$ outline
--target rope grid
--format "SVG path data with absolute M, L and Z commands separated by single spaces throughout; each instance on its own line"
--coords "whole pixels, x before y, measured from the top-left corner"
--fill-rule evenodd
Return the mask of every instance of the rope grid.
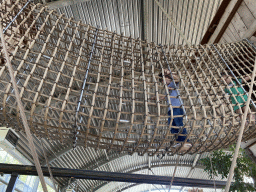
M 226 147 L 236 141 L 239 131 L 244 106 L 237 99 L 239 95 L 245 104 L 246 95 L 250 85 L 256 51 L 252 44 L 246 40 L 240 42 L 225 44 L 189 46 L 175 45 L 160 45 L 124 36 L 75 21 L 39 4 L 35 5 L 22 0 L 4 0 L 0 5 L 0 13 L 11 60 L 20 95 L 31 130 L 36 136 L 47 139 L 52 142 L 71 143 L 75 146 L 81 146 L 128 152 L 132 154 L 136 152 L 140 155 L 170 154 L 200 153 Z M 7 67 L 2 50 L 2 44 L 0 44 L 0 120 L 1 126 L 9 126 L 18 131 L 24 130 Z M 252 97 L 243 139 L 247 140 L 256 136 L 255 123 L 255 104 L 256 92 L 253 90 Z M 171 80 L 175 83 L 175 88 L 169 87 L 166 75 L 160 83 L 159 73 L 165 74 L 166 69 L 170 72 Z M 185 125 L 181 127 L 172 125 L 173 119 L 181 116 Z M 187 138 L 177 147 L 173 147 L 180 135 Z M 173 106 L 170 101 L 174 98 L 181 100 L 181 106 Z M 183 115 L 175 115 L 173 111 L 176 107 L 184 111 Z M 224 79 L 228 75 L 236 82 L 231 85 Z M 188 142 L 192 145 L 187 151 L 180 150 Z M 177 87 L 173 75 L 177 76 L 179 80 Z M 176 91 L 179 96 L 171 96 L 171 91 Z M 178 133 L 171 133 L 172 128 L 179 129 Z M 240 92 L 241 86 L 246 92 Z M 238 112 L 234 111 L 234 107 L 238 107 Z M 186 129 L 188 134 L 181 134 Z M 169 117 L 171 122 L 167 124 Z

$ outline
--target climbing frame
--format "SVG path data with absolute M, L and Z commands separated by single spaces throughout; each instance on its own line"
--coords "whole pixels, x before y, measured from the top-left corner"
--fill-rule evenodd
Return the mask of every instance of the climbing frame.
M 90 26 L 66 17 L 39 4 L 35 5 L 22 0 L 5 0 L 0 5 L 0 13 L 11 61 L 22 100 L 30 127 L 35 136 L 46 138 L 53 142 L 105 149 L 109 150 L 126 151 L 132 154 L 137 151 L 140 155 L 147 153 L 151 155 L 160 154 L 171 154 L 198 153 L 226 147 L 236 141 L 241 121 L 241 114 L 234 112 L 233 107 L 239 104 L 232 104 L 231 99 L 232 95 L 227 95 L 224 89 L 231 89 L 222 76 L 232 71 L 235 78 L 243 80 L 242 86 L 246 91 L 251 83 L 243 77 L 251 75 L 256 54 L 256 50 L 250 42 L 246 41 L 228 44 L 204 45 L 193 46 L 161 45 L 132 38 Z M 171 76 L 176 75 L 180 80 L 179 85 L 175 89 L 179 94 L 177 98 L 181 100 L 183 104 L 180 108 L 184 111 L 183 119 L 184 125 L 180 130 L 187 128 L 187 140 L 193 145 L 188 151 L 181 151 L 181 147 L 172 147 L 176 142 L 177 135 L 170 132 L 170 128 L 180 128 L 166 124 L 169 117 L 167 113 L 176 107 L 171 105 L 170 98 L 170 92 L 173 88 L 169 88 L 165 79 L 160 83 L 158 74 L 168 68 Z M 1 50 L 0 59 L 1 63 L 0 74 L 0 124 L 14 128 L 18 131 L 22 131 L 23 127 L 10 78 L 5 62 L 4 55 Z M 243 138 L 247 140 L 254 137 L 256 132 L 253 117 L 254 113 L 254 101 L 256 97 L 254 90 L 252 97 L 250 113 Z M 237 89 L 241 85 L 237 84 L 231 88 Z M 176 117 L 171 113 L 171 121 Z

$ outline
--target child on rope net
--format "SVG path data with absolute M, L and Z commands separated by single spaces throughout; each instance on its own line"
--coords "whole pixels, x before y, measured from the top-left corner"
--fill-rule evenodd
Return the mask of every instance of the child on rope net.
M 226 73 L 224 72 L 221 74 L 224 80 L 228 85 L 229 86 L 233 88 L 225 88 L 225 92 L 230 95 L 235 95 L 235 98 L 231 96 L 232 105 L 233 104 L 237 104 L 237 102 L 239 103 L 240 107 L 240 109 L 238 105 L 233 106 L 233 110 L 238 114 L 241 114 L 245 112 L 246 105 L 245 105 L 248 98 L 248 96 L 246 95 L 244 90 L 239 85 L 236 80 L 231 78 L 231 73 Z M 247 120 L 246 125 L 248 125 L 251 121 L 254 125 L 255 123 L 255 115 L 249 115 L 248 113 L 249 119 L 249 123 Z M 249 81 L 251 78 L 249 76 L 245 76 L 242 78 L 246 81 Z M 240 78 L 237 80 L 241 83 L 243 83 L 243 80 Z M 235 88 L 234 86 L 239 86 Z M 238 96 L 241 94 L 243 96 Z
M 173 108 L 173 115 L 174 117 L 172 123 L 172 126 L 181 127 L 182 129 L 183 125 L 183 117 L 176 117 L 174 116 L 179 116 L 184 115 L 184 112 L 182 108 L 181 109 L 182 102 L 178 97 L 177 99 L 178 94 L 177 90 L 175 88 L 175 83 L 177 88 L 179 87 L 179 77 L 175 74 L 172 75 L 174 80 L 174 82 L 171 77 L 170 72 L 168 69 L 164 69 L 164 74 L 166 83 L 168 87 L 169 88 L 173 88 L 172 90 L 170 89 L 169 91 L 169 95 L 177 98 L 170 98 L 171 104 L 174 107 L 180 107 L 178 108 Z M 175 148 L 180 147 L 185 140 L 186 140 L 186 136 L 177 135 L 179 136 L 176 139 L 177 143 L 171 146 L 171 147 Z M 171 133 L 175 134 L 180 134 L 187 135 L 187 131 L 184 127 L 181 133 L 179 133 L 180 129 L 181 128 L 171 128 Z M 180 150 L 180 152 L 184 152 L 191 148 L 192 145 L 190 143 L 186 142 Z M 161 83 L 165 83 L 163 81 L 163 74 L 161 73 L 159 73 L 159 80 Z M 171 112 L 169 107 L 168 111 L 168 115 L 171 116 Z M 171 117 L 169 117 L 168 120 L 168 125 L 169 125 L 171 121 Z M 163 96 L 158 99 L 163 100 L 167 97 Z M 157 98 L 155 97 L 150 98 L 153 100 Z

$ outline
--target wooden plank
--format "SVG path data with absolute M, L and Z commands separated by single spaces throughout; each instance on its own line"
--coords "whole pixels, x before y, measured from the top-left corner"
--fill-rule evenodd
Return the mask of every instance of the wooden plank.
M 252 14 L 250 10 L 245 3 L 246 2 L 242 2 L 242 3 L 237 12 L 239 15 L 241 19 L 247 28 L 249 28 L 254 21 L 255 19 L 254 15 Z
M 250 39 L 256 32 L 256 19 L 251 25 L 249 29 L 245 32 L 243 33 L 242 38 L 243 39 L 248 38 L 246 39 Z
M 243 7 L 241 7 L 245 9 L 240 11 L 240 7 L 238 12 L 246 26 L 247 26 L 248 30 L 243 32 L 242 37 L 242 39 L 246 39 L 245 38 L 249 39 L 255 34 L 256 30 L 256 22 L 255 17 L 256 19 L 256 14 L 254 15 L 252 14 L 256 11 L 251 12 L 252 8 L 254 7 L 256 10 L 256 3 L 252 3 L 252 1 L 250 1 L 246 0 L 243 4 Z M 249 6 L 251 7 L 248 7 Z
M 242 20 L 238 13 L 236 13 L 228 28 L 231 30 L 237 41 L 241 39 L 242 35 L 246 30 L 247 32 L 247 28 L 246 26 Z
M 256 8 L 256 5 L 255 0 L 244 0 L 245 4 L 246 4 L 250 11 L 254 16 L 256 19 L 256 10 L 255 12 Z
M 226 43 L 225 39 L 226 38 L 222 37 L 219 42 L 221 44 L 222 44 Z M 224 36 L 224 35 L 223 34 L 223 36 Z
M 231 0 L 227 1 L 223 1 L 213 20 L 206 33 L 202 41 L 201 40 L 201 44 L 212 43 L 218 43 L 224 33 L 229 25 L 233 17 L 240 6 L 243 0 Z
M 232 42 L 230 37 L 231 36 L 227 35 L 227 31 L 226 33 L 224 33 L 223 37 L 220 39 L 223 39 L 225 43 Z M 229 30 L 228 28 L 227 30 Z
M 223 15 L 227 7 L 231 0 L 224 0 L 226 1 L 222 1 L 222 2 L 216 13 L 209 26 L 202 39 L 201 44 L 206 44 L 209 40 L 211 36 L 216 28 L 220 20 L 220 19 Z
M 229 4 L 224 13 L 222 18 L 221 18 L 219 23 L 215 31 L 211 37 L 209 41 L 209 43 L 218 43 L 220 39 L 224 33 L 234 16 L 237 10 L 240 6 L 243 0 L 232 0 Z

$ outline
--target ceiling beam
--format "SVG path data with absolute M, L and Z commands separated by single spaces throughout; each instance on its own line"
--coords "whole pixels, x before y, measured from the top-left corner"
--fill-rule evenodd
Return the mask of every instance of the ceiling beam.
M 173 177 L 165 176 L 148 175 L 142 174 L 133 174 L 113 172 L 95 171 L 88 170 L 72 169 L 61 168 L 51 167 L 51 170 L 54 177 L 64 177 L 80 179 L 100 180 L 109 181 L 125 182 L 134 183 L 143 183 L 152 184 L 169 185 L 170 181 Z M 2 173 L 6 174 L 10 174 L 14 172 L 20 175 L 32 175 L 36 176 L 37 172 L 35 166 L 22 165 L 8 164 L 4 164 L 0 163 L 0 169 Z M 196 179 L 175 177 L 174 180 L 173 185 L 177 186 L 200 187 L 213 187 L 213 181 L 209 180 Z M 215 181 L 216 188 L 223 188 L 227 182 L 224 181 Z M 43 172 L 44 176 L 48 176 L 50 175 L 47 167 L 41 167 Z
M 93 190 L 94 191 L 96 191 L 101 188 L 108 184 L 110 182 L 105 181 L 98 184 L 101 184 L 99 185 L 94 187 Z M 125 187 L 127 187 L 127 183 L 125 183 L 119 187 L 122 189 Z M 203 167 L 201 166 L 195 166 L 195 168 L 199 168 L 203 169 Z M 185 186 L 186 188 L 186 185 L 181 185 L 183 184 L 178 185 L 174 184 L 176 185 L 172 184 L 175 186 Z M 214 187 L 213 186 L 212 184 L 211 186 L 207 186 L 210 188 Z M 171 178 L 173 177 L 165 176 L 163 177 Z M 189 179 L 191 178 L 183 178 L 184 180 Z M 158 166 L 156 165 L 152 166 L 157 168 Z M 187 165 L 185 167 L 192 167 L 188 165 Z M 145 169 L 140 169 L 142 170 L 138 170 L 138 171 L 142 171 Z M 170 185 L 170 181 L 171 181 L 170 179 L 169 184 L 167 184 L 169 186 Z M 196 186 L 199 187 L 205 187 L 203 186 Z M 175 164 L 172 164 L 172 166 L 175 166 Z M 140 183 L 135 184 L 138 185 L 142 183 Z M 208 180 L 203 180 L 206 181 L 210 181 Z M 177 177 L 174 178 L 175 181 L 175 178 L 179 178 Z M 213 183 L 213 180 L 209 180 L 212 181 Z M 224 183 L 226 182 L 224 181 L 223 181 Z M 144 175 L 147 176 L 149 175 Z M 165 185 L 165 184 L 161 184 L 164 185 Z M 181 166 L 183 167 L 185 166 Z M 155 176 L 154 174 L 153 176 Z M 200 178 L 199 180 L 201 180 Z M 195 185 L 194 187 L 196 187 Z
M 241 4 L 243 0 L 223 0 L 222 3 L 219 8 L 213 19 L 204 36 L 200 44 L 209 44 L 218 43 L 223 35 L 225 31 L 229 25 L 234 16 Z
M 108 158 L 101 158 L 97 159 L 97 164 L 94 162 L 91 163 L 85 166 L 80 168 L 80 169 L 93 170 L 97 168 L 99 168 L 107 164 L 109 164 L 112 166 L 111 162 L 115 160 L 124 156 L 129 155 L 125 153 L 117 154 L 119 153 L 114 153 L 112 154 L 108 154 Z M 138 166 L 133 166 L 136 168 L 131 169 L 131 167 L 129 167 L 125 170 L 121 170 L 120 172 L 132 173 L 137 171 L 146 169 L 151 168 L 155 168 L 159 166 L 157 163 L 157 161 L 154 161 L 150 163 L 150 168 L 148 162 L 147 164 Z M 177 165 L 179 166 L 186 167 L 191 167 L 194 161 L 190 161 L 192 162 L 185 162 L 187 163 L 181 162 Z M 164 163 L 160 166 L 174 166 L 177 164 L 175 163 L 167 163 L 164 161 L 161 162 Z M 66 188 L 73 183 L 71 182 L 67 182 L 66 184 L 62 186 L 62 188 Z M 197 168 L 203 168 L 203 167 L 199 165 Z M 171 160 L 166 160 L 167 162 Z M 105 183 L 104 183 L 102 184 L 107 184 Z M 95 188 L 95 183 L 94 186 Z M 130 171 L 127 171 L 128 170 Z
M 120 172 L 129 173 L 133 173 L 133 174 L 139 171 L 141 171 L 149 169 L 148 164 L 148 163 L 145 164 L 140 166 L 136 168 L 131 170 L 130 168 L 125 169 L 127 170 L 123 170 Z M 93 191 L 97 191 L 99 189 L 103 187 L 110 182 L 103 181 L 103 183 L 101 180 L 101 182 L 94 184 L 94 186 Z M 166 167 L 167 170 L 168 168 L 169 167 L 175 167 L 176 165 L 175 161 L 174 163 L 164 164 L 161 165 L 161 167 Z M 180 164 L 177 166 L 184 167 L 188 167 L 188 168 L 192 167 L 192 166 L 191 162 L 190 164 Z M 154 164 L 153 166 L 152 164 L 150 170 L 152 170 L 152 168 L 159 168 L 159 165 L 158 164 Z M 194 168 L 198 168 L 203 169 L 204 167 L 199 165 L 199 166 L 194 167 Z M 127 171 L 128 170 L 130 171 Z

